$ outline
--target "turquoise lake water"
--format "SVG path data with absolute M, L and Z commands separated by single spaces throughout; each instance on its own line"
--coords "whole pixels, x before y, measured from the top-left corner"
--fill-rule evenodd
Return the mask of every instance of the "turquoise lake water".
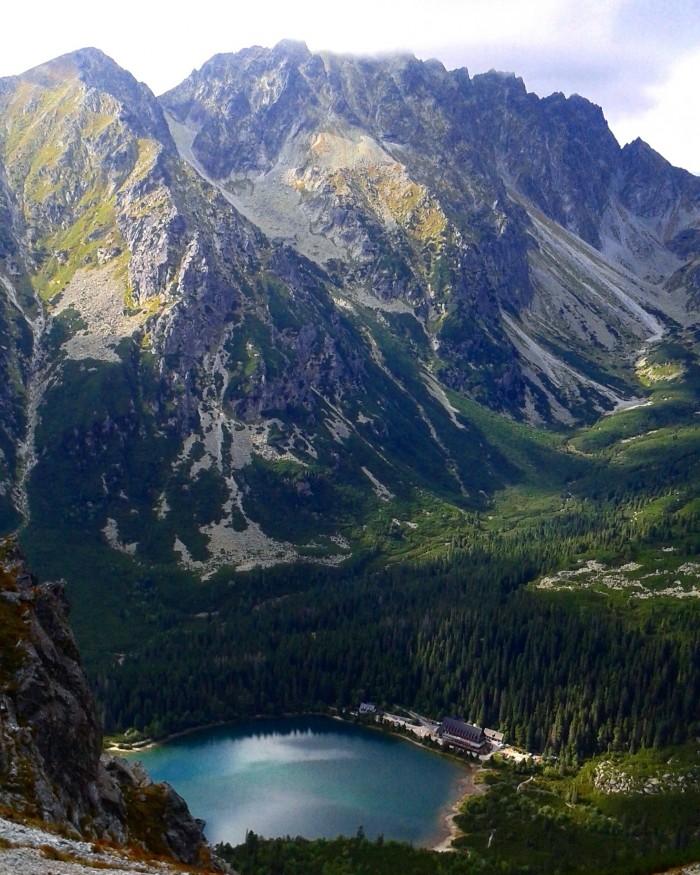
M 207 821 L 206 834 L 210 842 L 229 841 L 233 846 L 244 841 L 247 829 L 267 837 L 300 835 L 309 838 L 355 835 L 360 825 L 371 840 L 381 833 L 385 838 L 409 841 L 417 845 L 429 844 L 438 836 L 441 817 L 459 795 L 458 782 L 466 776 L 465 767 L 397 738 L 323 717 L 305 717 L 255 721 L 203 730 L 175 739 L 152 749 L 129 755 L 129 759 L 141 759 L 155 781 L 168 781 L 186 800 L 193 814 Z

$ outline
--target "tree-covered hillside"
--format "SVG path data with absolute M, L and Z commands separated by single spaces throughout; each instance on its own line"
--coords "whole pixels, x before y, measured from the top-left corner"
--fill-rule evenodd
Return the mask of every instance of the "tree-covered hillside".
M 700 729 L 700 538 L 697 493 L 700 472 L 699 433 L 695 420 L 695 366 L 688 365 L 684 383 L 655 390 L 654 404 L 606 418 L 590 428 L 556 438 L 485 415 L 480 422 L 490 439 L 523 474 L 522 481 L 498 492 L 487 509 L 469 514 L 429 499 L 407 519 L 392 510 L 373 522 L 362 557 L 339 568 L 300 565 L 214 576 L 182 607 L 174 590 L 154 584 L 137 590 L 143 611 L 161 618 L 119 658 L 93 648 L 91 663 L 109 732 L 136 728 L 150 735 L 237 716 L 351 706 L 365 697 L 387 705 L 398 703 L 438 717 L 448 711 L 505 730 L 510 740 L 529 749 L 576 760 L 601 751 L 682 743 Z

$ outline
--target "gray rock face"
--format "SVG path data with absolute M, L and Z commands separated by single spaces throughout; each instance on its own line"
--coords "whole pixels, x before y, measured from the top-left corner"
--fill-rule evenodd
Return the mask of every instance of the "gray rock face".
M 96 709 L 68 623 L 64 583 L 40 584 L 33 578 L 14 540 L 0 540 L 0 613 L 3 629 L 0 650 L 0 803 L 16 812 L 89 838 L 109 837 L 123 843 L 139 842 L 145 847 L 187 863 L 203 862 L 208 855 L 203 835 L 203 823 L 192 818 L 183 799 L 168 785 L 154 785 L 142 768 L 115 757 L 102 756 L 102 735 Z M 151 805 L 157 821 L 147 835 L 142 826 Z
M 647 219 L 670 220 L 673 213 L 684 212 L 691 214 L 700 207 L 700 180 L 686 171 L 672 166 L 642 140 L 638 139 L 623 148 L 620 154 L 618 189 L 621 202 L 634 214 Z M 678 254 L 692 254 L 690 247 Z
M 670 275 L 661 278 L 664 286 L 684 307 L 687 314 L 695 314 L 700 300 L 700 223 L 698 219 L 700 208 L 700 179 L 681 169 L 672 167 L 668 162 L 639 138 L 622 149 L 615 187 L 620 201 L 634 217 L 638 217 L 647 238 L 640 245 L 646 271 L 653 271 L 664 256 L 675 258 Z
M 541 100 L 527 91 L 521 79 L 490 73 L 474 78 L 474 96 L 482 135 L 492 145 L 495 159 L 502 167 L 506 180 L 540 209 L 563 226 L 596 247 L 600 246 L 599 224 L 608 202 L 611 182 L 619 159 L 619 147 L 608 127 L 600 108 L 577 95 L 567 98 L 560 94 L 554 94 Z
M 289 244 L 325 265 L 341 262 L 346 286 L 364 288 L 381 302 L 403 301 L 429 330 L 439 351 L 439 375 L 446 384 L 508 413 L 537 409 L 547 419 L 563 405 L 575 419 L 593 398 L 599 410 L 610 406 L 606 388 L 560 367 L 553 378 L 542 371 L 542 355 L 531 353 L 540 346 L 546 358 L 554 342 L 573 346 L 606 381 L 601 345 L 615 358 L 627 357 L 644 336 L 633 299 L 613 315 L 615 334 L 606 331 L 598 299 L 592 295 L 575 317 L 569 300 L 582 285 L 614 289 L 608 278 L 582 277 L 573 252 L 570 266 L 554 278 L 558 300 L 552 300 L 552 258 L 562 260 L 553 248 L 570 250 L 571 241 L 543 240 L 540 214 L 631 270 L 621 283 L 625 297 L 633 291 L 640 260 L 666 266 L 655 280 L 669 280 L 678 250 L 693 265 L 698 242 L 690 232 L 698 204 L 687 211 L 684 172 L 661 166 L 653 181 L 647 171 L 631 175 L 630 150 L 620 150 L 600 108 L 580 97 L 555 94 L 540 101 L 514 76 L 492 73 L 470 79 L 466 70 L 446 71 L 441 65 L 403 56 L 376 60 L 311 54 L 304 46 L 282 43 L 272 49 L 253 48 L 234 55 L 218 55 L 161 99 L 174 127 L 188 132 L 190 161 L 228 192 L 233 202 L 260 227 L 286 235 Z M 645 200 L 665 207 L 651 244 L 639 226 L 649 210 Z M 695 289 L 688 263 L 671 283 Z M 513 314 L 528 343 L 500 315 Z

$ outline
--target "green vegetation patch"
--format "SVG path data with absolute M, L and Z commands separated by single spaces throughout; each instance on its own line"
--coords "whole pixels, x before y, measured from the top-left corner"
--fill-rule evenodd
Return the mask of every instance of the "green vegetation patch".
M 288 460 L 270 461 L 254 455 L 252 463 L 242 470 L 241 477 L 247 487 L 244 506 L 247 515 L 259 522 L 263 530 L 278 538 L 294 542 L 305 542 L 317 535 L 329 535 L 361 516 L 371 505 L 369 482 L 364 484 L 356 479 L 354 483 L 345 477 L 335 476 L 323 468 L 306 467 Z
M 125 271 L 128 260 L 128 248 L 117 228 L 115 211 L 116 195 L 106 198 L 103 192 L 94 189 L 87 192 L 78 205 L 79 217 L 65 230 L 59 232 L 43 242 L 46 256 L 34 279 L 35 289 L 44 300 L 48 300 L 63 290 L 78 269 L 96 267 L 98 263 L 97 252 L 102 246 L 121 253 L 113 262 L 118 270 Z
M 494 760 L 492 771 L 485 776 L 489 789 L 485 794 L 468 799 L 456 821 L 464 835 L 455 842 L 457 847 L 479 857 L 495 871 L 518 873 L 635 873 L 641 875 L 695 860 L 700 852 L 700 753 L 695 745 L 596 759 L 579 769 L 522 764 L 518 767 Z
M 242 875 L 354 875 L 436 875 L 469 875 L 487 871 L 480 862 L 468 859 L 465 855 L 441 854 L 394 841 L 385 841 L 381 836 L 372 842 L 366 838 L 361 827 L 353 838 L 340 837 L 328 840 L 310 841 L 300 837 L 292 838 L 265 839 L 248 831 L 245 843 L 234 848 L 227 843 L 216 846 L 216 853 L 228 862 Z

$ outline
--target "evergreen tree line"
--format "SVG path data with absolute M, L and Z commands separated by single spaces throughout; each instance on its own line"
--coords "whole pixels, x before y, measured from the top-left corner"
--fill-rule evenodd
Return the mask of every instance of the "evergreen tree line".
M 448 554 L 432 561 L 377 568 L 357 566 L 345 571 L 298 567 L 255 572 L 237 579 L 217 613 L 156 636 L 120 663 L 99 671 L 94 678 L 108 733 L 133 727 L 149 736 L 251 715 L 311 711 L 351 706 L 366 698 L 390 707 L 400 704 L 436 717 L 449 713 L 505 731 L 509 740 L 533 751 L 556 752 L 572 759 L 609 749 L 632 749 L 680 742 L 700 732 L 700 617 L 696 605 L 660 602 L 640 610 L 619 599 L 541 592 L 522 585 L 592 547 L 627 559 L 639 534 L 629 517 L 611 512 L 583 517 L 569 514 L 510 533 L 479 532 L 478 523 L 453 542 Z M 697 520 L 684 517 L 678 533 L 673 518 L 644 523 L 646 534 L 680 535 L 694 552 L 697 540 Z

